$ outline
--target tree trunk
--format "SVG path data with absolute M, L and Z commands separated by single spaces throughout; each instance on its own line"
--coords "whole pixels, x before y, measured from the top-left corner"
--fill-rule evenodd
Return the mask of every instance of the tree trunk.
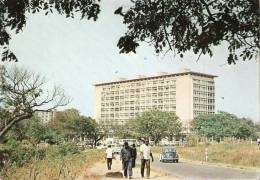
M 9 122 L 11 123 L 9 123 L 4 127 L 0 130 L 0 142 L 1 142 L 6 134 L 11 128 L 12 126 L 22 120 L 31 118 L 32 116 L 31 112 L 30 114 L 28 114 L 21 116 L 18 118 L 14 118 L 14 119 Z
M 158 136 L 154 138 L 154 141 L 155 145 L 158 145 L 159 140 L 160 142 L 161 136 Z

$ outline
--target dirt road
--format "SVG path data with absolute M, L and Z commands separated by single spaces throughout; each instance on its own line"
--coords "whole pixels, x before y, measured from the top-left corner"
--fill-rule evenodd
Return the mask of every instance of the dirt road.
M 77 180 L 111 180 L 122 179 L 120 178 L 105 177 L 106 173 L 109 172 L 121 172 L 122 166 L 121 168 L 121 163 L 118 157 L 117 156 L 115 161 L 114 159 L 112 166 L 112 170 L 110 171 L 107 170 L 106 164 L 105 160 L 104 160 L 97 162 L 92 162 L 94 163 L 93 166 L 85 170 L 83 173 Z M 150 179 L 159 180 L 176 180 L 179 179 L 171 175 L 169 175 L 161 171 L 152 169 L 151 171 L 151 175 Z M 138 180 L 140 179 L 141 180 L 142 179 L 140 173 L 140 168 L 139 166 L 135 168 L 133 168 L 133 174 L 132 179 Z

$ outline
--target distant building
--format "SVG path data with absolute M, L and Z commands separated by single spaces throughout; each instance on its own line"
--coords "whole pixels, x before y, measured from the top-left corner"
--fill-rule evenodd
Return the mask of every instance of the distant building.
M 47 123 L 54 120 L 56 114 L 56 110 L 50 111 L 51 110 L 46 111 L 48 110 L 37 110 L 35 113 L 36 116 L 40 118 L 38 119 L 40 119 L 42 123 Z
M 94 117 L 99 122 L 107 125 L 120 124 L 124 124 L 130 119 L 134 118 L 142 112 L 154 109 L 170 112 L 174 112 L 179 116 L 185 128 L 189 128 L 190 123 L 193 118 L 200 114 L 213 114 L 215 111 L 215 87 L 214 78 L 217 76 L 201 73 L 193 72 L 185 68 L 182 72 L 173 74 L 161 73 L 157 76 L 148 77 L 140 76 L 136 79 L 124 80 L 105 83 L 95 84 L 95 94 Z

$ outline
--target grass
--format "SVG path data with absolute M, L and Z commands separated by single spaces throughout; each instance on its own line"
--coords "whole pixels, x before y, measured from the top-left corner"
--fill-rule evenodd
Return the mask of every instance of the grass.
M 29 162 L 21 166 L 10 166 L 6 168 L 2 175 L 3 179 L 18 180 L 22 179 L 31 180 L 45 179 L 52 180 L 74 180 L 82 174 L 84 170 L 98 160 L 102 159 L 103 155 L 103 151 L 95 149 L 90 149 L 76 153 L 68 153 L 60 156 L 60 149 L 54 146 L 49 146 L 46 151 L 46 155 L 42 160 L 33 159 Z M 251 167 L 260 168 L 260 148 L 256 144 L 252 144 L 249 142 L 231 143 L 226 142 L 222 143 L 218 143 L 206 145 L 199 145 L 191 147 L 176 147 L 180 158 L 201 162 L 205 162 L 205 148 L 208 148 L 208 162 L 213 163 L 220 163 L 240 167 Z M 152 151 L 156 154 L 160 153 L 160 147 L 154 147 Z
M 199 145 L 192 147 L 176 147 L 180 158 L 196 161 L 205 162 L 205 148 L 208 148 L 208 162 L 213 163 L 219 163 L 240 167 L 247 167 L 260 168 L 260 149 L 256 144 L 252 144 L 249 142 L 231 143 L 233 142 L 227 143 L 229 142 L 222 142 L 224 143 L 219 143 L 208 145 Z M 154 148 L 154 153 L 160 153 L 159 148 Z
M 21 167 L 10 167 L 6 169 L 4 175 L 4 179 L 16 180 L 17 179 L 36 180 L 40 179 L 57 180 L 73 180 L 82 174 L 83 169 L 84 170 L 94 162 L 102 158 L 103 153 L 99 150 L 90 149 L 74 154 L 69 154 L 65 156 L 53 156 L 51 151 L 44 159 L 40 160 L 33 160 L 29 163 L 28 163 Z

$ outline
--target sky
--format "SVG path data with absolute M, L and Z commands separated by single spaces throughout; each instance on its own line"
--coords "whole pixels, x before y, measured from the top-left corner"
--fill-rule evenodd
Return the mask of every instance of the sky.
M 123 35 L 126 30 L 125 26 L 122 22 L 122 18 L 113 14 L 121 2 L 126 8 L 126 1 L 111 0 L 105 1 L 101 4 L 101 12 L 97 21 L 81 20 L 77 17 L 73 19 L 67 18 L 56 13 L 46 16 L 42 14 L 27 15 L 27 23 L 23 31 L 16 35 L 12 36 L 10 47 L 14 52 L 18 58 L 19 62 L 14 64 L 30 69 L 35 72 L 39 72 L 51 82 L 62 86 L 68 96 L 72 97 L 72 101 L 66 108 L 74 108 L 79 109 L 82 114 L 88 116 L 93 116 L 94 112 L 94 84 L 105 82 L 115 81 L 122 77 L 129 79 L 134 78 L 138 75 L 145 75 L 150 76 L 155 75 L 159 72 L 175 73 L 184 68 L 188 68 L 194 71 L 216 75 L 219 76 L 215 79 L 216 93 L 216 111 L 226 111 L 234 114 L 240 117 L 248 117 L 256 121 L 257 117 L 257 84 L 257 64 L 255 60 L 245 62 L 241 61 L 235 65 L 229 65 L 226 63 L 227 51 L 225 44 L 214 48 L 214 53 L 213 57 L 203 56 L 196 62 L 197 56 L 192 53 L 186 53 L 182 60 L 172 52 L 165 55 L 156 55 L 153 48 L 146 44 L 142 44 L 137 50 L 136 54 L 132 53 L 128 54 L 119 54 L 119 50 L 116 45 L 119 37 Z

